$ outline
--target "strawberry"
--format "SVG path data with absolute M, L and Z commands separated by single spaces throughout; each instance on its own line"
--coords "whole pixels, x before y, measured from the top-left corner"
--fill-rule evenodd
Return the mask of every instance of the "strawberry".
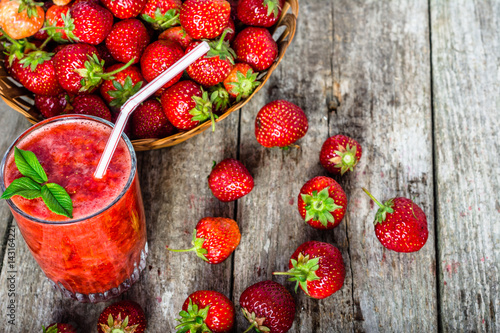
M 265 105 L 257 114 L 255 122 L 255 133 L 257 141 L 262 145 L 269 148 L 277 146 L 284 149 L 291 145 L 296 141 L 304 136 L 308 129 L 308 123 L 307 118 L 303 110 L 299 107 L 290 102 L 283 100 L 276 100 Z
M 187 0 L 182 5 L 179 19 L 182 26 L 191 37 L 195 39 L 212 39 L 219 36 L 227 26 L 230 15 L 230 4 L 225 0 Z
M 164 112 L 171 123 L 177 128 L 183 130 L 189 130 L 194 128 L 211 117 L 213 125 L 216 117 L 212 111 L 213 106 L 208 97 L 208 93 L 204 91 L 195 83 L 189 80 L 185 80 L 177 83 L 165 91 L 161 96 L 161 102 Z
M 240 296 L 239 302 L 245 317 L 258 332 L 281 333 L 287 332 L 293 324 L 296 309 L 295 302 L 292 296 L 285 287 L 278 283 L 270 280 L 259 282 L 247 288 Z
M 42 333 L 77 333 L 76 329 L 73 325 L 64 323 L 56 323 L 49 325 L 46 329 L 42 324 L 42 329 L 43 329 Z
M 243 164 L 239 161 L 231 158 L 227 158 L 215 165 L 214 161 L 214 166 L 208 178 L 208 184 L 214 196 L 221 201 L 228 202 L 241 198 L 251 192 L 254 186 L 253 178 Z
M 103 310 L 99 317 L 97 327 L 98 332 L 109 333 L 144 333 L 147 325 L 146 318 L 144 312 L 139 304 L 130 300 L 122 300 L 112 304 Z
M 227 259 L 239 244 L 241 237 L 240 231 L 236 222 L 232 219 L 220 217 L 205 217 L 198 222 L 193 232 L 193 237 L 192 241 L 193 247 L 189 249 L 181 250 L 175 250 L 167 247 L 168 250 L 174 252 L 184 252 L 195 251 L 198 257 L 199 257 L 211 264 L 217 264 L 222 262 Z
M 132 114 L 132 134 L 134 138 L 144 139 L 151 138 L 161 138 L 169 136 L 175 132 L 175 128 L 168 120 L 163 111 L 160 103 L 155 99 L 150 99 L 142 103 Z
M 146 81 L 150 82 L 151 81 L 167 69 L 184 56 L 184 51 L 178 43 L 168 40 L 159 40 L 148 45 L 143 54 L 140 61 L 141 71 Z M 164 90 L 177 82 L 183 74 L 181 73 L 168 82 L 154 94 L 159 97 Z
M 352 171 L 359 161 L 362 154 L 362 147 L 358 142 L 351 138 L 344 135 L 336 135 L 327 139 L 323 144 L 320 154 L 320 162 L 327 171 L 333 174 L 339 174 L 343 175 L 346 171 Z
M 278 48 L 276 43 L 267 29 L 258 27 L 247 27 L 237 35 L 233 43 L 233 48 L 236 53 L 238 61 L 244 62 L 252 66 L 255 71 L 262 71 L 269 68 L 278 56 Z
M 177 320 L 181 323 L 176 327 L 178 333 L 195 332 L 229 333 L 234 325 L 235 311 L 233 303 L 224 295 L 215 291 L 201 290 L 195 292 L 188 296 L 183 305 L 182 310 L 179 314 L 181 318 Z
M 96 47 L 99 57 L 104 61 L 104 65 L 106 69 L 107 68 L 117 63 L 117 62 L 113 57 L 110 52 L 107 48 L 105 44 L 106 43 L 102 43 L 96 46 Z
M 101 0 L 105 7 L 111 11 L 115 17 L 120 19 L 124 19 L 136 17 L 140 13 L 142 9 L 146 4 L 148 0 Z
M 140 90 L 144 83 L 142 75 L 139 69 L 135 66 L 131 66 L 114 75 L 114 79 L 104 80 L 100 88 L 101 95 L 108 104 L 112 107 L 119 108 L 132 96 Z M 107 72 L 112 72 L 122 67 L 125 64 L 116 64 L 104 70 Z
M 55 70 L 59 83 L 67 92 L 75 94 L 82 93 L 90 93 L 96 90 L 103 80 L 108 80 L 114 78 L 113 75 L 130 66 L 131 62 L 112 72 L 104 73 L 104 61 L 100 59 L 96 48 L 92 45 L 81 43 L 67 45 L 54 55 L 54 64 Z
M 37 2 L 30 0 L 2 0 L 0 3 L 0 26 L 3 30 L 4 33 L 14 39 L 22 39 L 33 35 L 41 29 L 44 23 L 45 13 L 42 7 L 43 3 Z
M 48 23 L 50 24 L 48 29 L 50 35 L 54 36 L 55 40 L 61 42 L 68 40 L 74 42 L 81 42 L 96 45 L 104 41 L 107 36 L 110 32 L 113 24 L 113 16 L 109 11 L 99 5 L 89 1 L 81 1 L 71 6 L 68 11 L 66 7 L 58 8 L 54 6 L 49 9 L 50 14 Z
M 72 113 L 79 114 L 83 114 L 90 115 L 102 118 L 111 122 L 112 118 L 111 113 L 109 109 L 99 96 L 95 95 L 77 95 L 72 103 L 73 109 Z
M 237 9 L 237 16 L 240 21 L 246 25 L 264 27 L 270 27 L 276 23 L 281 13 L 285 0 L 240 0 Z
M 172 27 L 162 32 L 158 37 L 158 39 L 172 40 L 180 44 L 180 45 L 184 50 L 188 47 L 192 40 L 192 39 L 187 33 L 181 26 L 175 26 L 177 27 Z
M 206 87 L 213 86 L 223 81 L 229 74 L 234 64 L 234 51 L 230 48 L 229 43 L 224 41 L 225 36 L 229 30 L 225 30 L 221 36 L 219 41 L 213 41 L 209 42 L 210 50 L 204 55 L 191 64 L 186 70 L 189 76 L 196 82 Z M 186 50 L 186 54 L 189 52 L 202 42 L 198 41 L 195 41 L 190 44 Z
M 374 223 L 376 236 L 385 248 L 398 252 L 415 252 L 420 250 L 425 244 L 428 238 L 428 230 L 426 216 L 422 209 L 411 200 L 403 197 L 397 197 L 387 200 L 382 204 L 373 197 L 367 190 L 362 188 L 379 207 L 380 207 L 376 214 Z
M 181 5 L 182 5 L 181 0 L 148 0 L 146 4 L 143 8 L 141 12 L 141 16 L 143 20 L 151 24 L 153 28 L 157 30 L 159 29 L 164 30 L 179 24 L 179 16 Z
M 308 241 L 299 246 L 292 255 L 289 262 L 289 272 L 274 272 L 273 275 L 290 275 L 289 281 L 296 281 L 295 291 L 297 292 L 298 286 L 309 296 L 316 299 L 322 299 L 330 296 L 341 288 L 343 285 L 346 273 L 341 253 L 335 246 L 327 243 L 315 241 Z
M 38 48 L 35 44 L 28 41 L 27 39 L 15 40 L 4 34 L 3 36 L 9 40 L 10 44 L 5 43 L 3 44 L 4 48 L 5 59 L 4 64 L 6 70 L 8 74 L 18 81 L 16 74 L 16 70 L 13 71 L 13 66 L 14 60 L 21 60 L 25 57 L 27 53 L 38 50 Z M 18 66 L 18 70 L 22 68 L 22 66 Z
M 347 205 L 347 201 L 346 194 L 338 183 L 331 178 L 323 176 L 318 176 L 305 183 L 301 189 L 298 198 L 298 210 L 303 219 L 311 226 L 317 229 L 332 229 L 339 225 L 345 214 Z
M 258 73 L 254 73 L 252 67 L 245 63 L 237 63 L 233 68 L 229 74 L 224 80 L 224 86 L 228 92 L 231 97 L 236 98 L 237 102 L 250 96 L 255 89 L 260 83 L 257 79 Z
M 40 111 L 44 118 L 48 118 L 60 115 L 64 113 L 68 105 L 68 101 L 69 97 L 64 91 L 58 95 L 54 96 L 35 95 L 34 100 L 35 107 Z
M 222 84 L 220 84 L 207 88 L 210 96 L 210 100 L 213 106 L 213 112 L 219 115 L 228 109 L 231 104 L 231 102 L 229 94 Z
M 136 19 L 128 19 L 126 20 L 120 21 L 114 24 L 109 34 L 106 39 L 106 46 L 112 55 L 114 59 L 120 62 L 126 63 L 133 59 L 133 63 L 138 63 L 143 53 L 150 41 L 150 37 L 146 28 L 140 20 Z
M 54 54 L 39 50 L 28 53 L 21 61 L 16 59 L 13 61 L 11 71 L 15 73 L 16 79 L 30 91 L 38 95 L 53 96 L 60 94 L 63 91 L 58 81 L 52 56 Z

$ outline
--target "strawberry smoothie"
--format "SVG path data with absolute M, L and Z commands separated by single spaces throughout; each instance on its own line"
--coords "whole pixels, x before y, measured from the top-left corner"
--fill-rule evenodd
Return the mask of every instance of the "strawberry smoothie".
M 40 122 L 23 133 L 9 149 L 2 162 L 2 191 L 14 180 L 22 176 L 14 162 L 14 146 L 34 153 L 47 174 L 48 181 L 63 186 L 73 202 L 73 219 L 51 212 L 41 198 L 29 200 L 16 195 L 7 201 L 22 234 L 33 255 L 48 278 L 66 295 L 82 302 L 100 302 L 119 295 L 137 281 L 144 266 L 147 252 L 145 216 L 136 169 L 135 153 L 128 139 L 121 139 L 103 179 L 95 179 L 93 175 L 112 128 L 96 117 L 68 115 L 56 117 Z

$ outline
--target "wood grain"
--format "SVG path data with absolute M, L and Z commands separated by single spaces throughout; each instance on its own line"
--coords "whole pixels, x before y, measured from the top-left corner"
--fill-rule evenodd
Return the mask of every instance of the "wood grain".
M 439 251 L 438 262 L 440 282 L 441 320 L 443 331 L 496 332 L 500 330 L 500 167 L 500 150 L 498 130 L 500 126 L 500 62 L 500 3 L 496 1 L 431 1 L 433 90 L 434 101 L 437 192 L 437 210 Z
M 354 330 L 370 332 L 386 331 L 391 332 L 429 332 L 437 330 L 437 313 L 435 264 L 431 104 L 430 51 L 427 1 L 364 1 L 358 2 L 342 1 L 334 6 L 334 47 L 332 61 L 334 84 L 334 94 L 340 101 L 340 107 L 329 116 L 330 135 L 345 134 L 358 140 L 364 149 L 361 161 L 354 173 L 342 178 L 341 183 L 350 197 L 346 221 L 353 276 L 353 290 Z M 426 212 L 430 237 L 425 246 L 417 253 L 398 253 L 385 249 L 375 237 L 373 221 L 377 208 L 363 192 L 360 187 L 367 187 L 373 195 L 382 200 L 400 196 L 411 198 Z

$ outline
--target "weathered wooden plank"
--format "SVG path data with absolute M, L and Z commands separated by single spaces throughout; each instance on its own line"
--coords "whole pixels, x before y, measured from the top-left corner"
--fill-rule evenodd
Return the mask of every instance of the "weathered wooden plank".
M 0 137 L 0 159 L 3 158 L 3 155 L 12 143 L 12 141 L 30 125 L 28 121 L 20 114 L 16 112 L 6 105 L 4 101 L 0 99 L 0 122 L 2 130 L 2 134 Z M 0 233 L 2 241 L 5 240 L 7 227 L 12 223 L 12 214 L 11 214 L 7 204 L 4 200 L 1 200 L 0 205 Z M 5 248 L 5 244 L 3 242 L 0 251 L 0 258 L 3 258 Z
M 334 2 L 334 47 L 332 61 L 335 94 L 340 102 L 340 107 L 329 117 L 330 135 L 345 134 L 356 138 L 364 148 L 363 157 L 355 172 L 344 177 L 340 181 L 350 198 L 346 221 L 353 280 L 353 291 L 354 331 L 379 332 L 431 332 L 437 330 L 437 314 L 435 261 L 432 150 L 430 52 L 427 1 L 346 1 Z M 412 197 L 428 216 L 429 238 L 423 249 L 416 253 L 402 254 L 384 249 L 375 236 L 373 221 L 377 209 L 360 188 L 367 187 L 379 200 L 399 196 Z
M 235 157 L 238 127 L 238 114 L 236 113 L 218 125 L 215 134 L 208 131 L 178 146 L 155 151 L 138 153 L 140 178 L 147 219 L 149 252 L 148 263 L 139 282 L 120 298 L 132 299 L 141 304 L 145 310 L 149 321 L 148 328 L 151 332 L 173 332 L 176 325 L 176 319 L 186 297 L 195 290 L 204 289 L 213 289 L 230 296 L 230 287 L 232 268 L 231 260 L 215 266 L 207 264 L 193 254 L 171 254 L 164 248 L 168 245 L 174 248 L 186 248 L 190 246 L 192 231 L 200 218 L 207 216 L 234 217 L 234 204 L 224 204 L 215 199 L 209 190 L 206 178 L 211 170 L 213 160 L 220 160 L 227 157 Z M 81 304 L 65 298 L 54 290 L 34 260 L 16 228 L 17 239 L 16 244 L 16 326 L 6 325 L 4 332 L 19 332 L 19 327 L 23 327 L 28 331 L 38 331 L 42 324 L 47 325 L 54 321 L 75 322 L 84 333 L 93 331 L 100 312 L 115 300 L 99 304 Z M 7 300 L 7 289 L 3 286 L 0 290 L 0 299 Z M 0 277 L 3 282 L 8 276 L 8 272 L 4 269 Z M 6 308 L 2 307 L 2 315 L 5 319 Z
M 297 302 L 296 319 L 290 332 L 327 332 L 352 330 L 352 282 L 345 220 L 336 230 L 325 232 L 318 231 L 303 223 L 297 209 L 297 198 L 301 187 L 309 179 L 325 173 L 319 163 L 319 152 L 323 141 L 328 135 L 328 109 L 332 96 L 332 71 L 331 64 L 333 45 L 332 2 L 320 1 L 301 2 L 298 28 L 293 42 L 281 64 L 268 83 L 242 111 L 241 130 L 240 159 L 254 176 L 255 190 L 238 202 L 238 218 L 242 231 L 242 241 L 235 254 L 234 267 L 234 289 L 233 296 L 236 303 L 245 288 L 259 281 L 272 279 L 285 285 L 293 294 Z M 343 288 L 331 297 L 320 301 L 309 298 L 301 290 L 295 295 L 292 282 L 286 282 L 286 277 L 273 277 L 271 272 L 287 270 L 289 257 L 301 243 L 309 240 L 317 240 L 332 243 L 341 250 L 346 267 L 347 274 Z M 302 107 L 306 113 L 309 123 L 309 132 L 298 143 L 302 148 L 288 151 L 262 148 L 256 140 L 254 133 L 254 120 L 259 109 L 267 103 L 277 99 L 285 99 Z M 237 306 L 239 313 L 236 332 L 242 332 L 248 325 Z
M 500 56 L 500 3 L 496 1 L 431 1 L 433 90 L 437 188 L 438 254 L 440 284 L 441 324 L 444 331 L 495 332 L 500 331 L 500 208 L 500 150 L 498 130 L 500 126 L 500 69 L 498 60 Z

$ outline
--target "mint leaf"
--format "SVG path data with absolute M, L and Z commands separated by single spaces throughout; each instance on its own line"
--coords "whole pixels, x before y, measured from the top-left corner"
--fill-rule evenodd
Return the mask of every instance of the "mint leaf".
M 53 183 L 46 183 L 41 189 L 41 195 L 43 200 L 49 209 L 53 212 L 57 214 L 72 218 L 73 207 L 71 199 L 69 195 L 63 187 L 57 184 Z
M 36 198 L 41 197 L 41 186 L 30 178 L 28 177 L 20 177 L 22 178 L 15 179 L 9 186 L 2 195 L 0 199 L 9 199 L 15 195 L 19 195 L 27 199 L 32 199 Z
M 43 183 L 48 181 L 47 176 L 41 165 L 33 152 L 29 151 L 22 150 L 16 147 L 15 148 L 15 162 L 18 169 L 22 175 L 29 177 L 35 181 L 39 183 Z

